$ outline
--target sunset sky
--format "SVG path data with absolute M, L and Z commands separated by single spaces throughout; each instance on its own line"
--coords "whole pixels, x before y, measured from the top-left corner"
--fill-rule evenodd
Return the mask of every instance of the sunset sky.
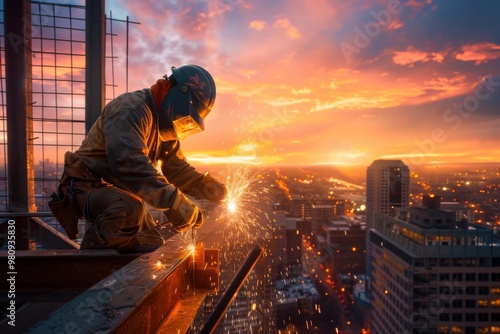
M 183 149 L 189 160 L 197 163 L 235 161 L 251 163 L 289 165 L 323 164 L 344 165 L 367 165 L 378 158 L 398 158 L 410 165 L 447 162 L 500 162 L 500 1 L 297 1 L 254 1 L 232 0 L 200 1 L 106 0 L 106 11 L 117 18 L 141 22 L 130 29 L 129 91 L 149 86 L 165 73 L 170 73 L 170 66 L 191 63 L 201 65 L 211 72 L 217 84 L 217 99 L 212 112 L 206 119 L 206 131 L 184 140 Z M 118 66 L 125 59 L 117 57 Z

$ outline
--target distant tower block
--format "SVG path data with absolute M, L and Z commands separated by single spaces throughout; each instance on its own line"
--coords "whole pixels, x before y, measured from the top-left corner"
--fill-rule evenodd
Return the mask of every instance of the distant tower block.
M 370 285 L 372 270 L 372 260 L 371 231 L 376 229 L 376 222 L 378 214 L 385 214 L 394 217 L 396 208 L 401 208 L 408 207 L 409 203 L 409 190 L 410 182 L 409 169 L 401 160 L 376 160 L 367 168 L 367 198 L 366 221 L 367 228 L 366 233 L 366 272 L 368 280 L 366 288 L 369 297 L 370 291 Z

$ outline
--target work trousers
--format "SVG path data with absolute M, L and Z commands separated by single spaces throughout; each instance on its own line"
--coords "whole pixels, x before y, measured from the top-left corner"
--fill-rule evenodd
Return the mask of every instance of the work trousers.
M 75 200 L 82 217 L 86 220 L 87 228 L 81 244 L 81 249 L 111 248 L 126 252 L 143 251 L 151 251 L 163 244 L 164 240 L 159 232 L 154 228 L 156 224 L 152 216 L 143 200 L 130 192 L 117 187 L 92 174 L 75 153 L 67 152 L 65 156 L 65 165 L 63 174 L 61 178 L 60 189 L 64 194 L 70 194 Z

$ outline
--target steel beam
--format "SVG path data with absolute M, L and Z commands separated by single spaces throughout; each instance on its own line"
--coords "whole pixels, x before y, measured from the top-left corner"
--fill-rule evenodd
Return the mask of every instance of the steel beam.
M 33 296 L 52 293 L 54 295 L 52 299 L 56 299 L 59 292 L 73 292 L 80 293 L 137 258 L 138 254 L 120 254 L 115 250 L 91 250 L 81 251 L 77 249 L 70 250 L 53 250 L 19 251 L 15 252 L 16 284 L 16 302 L 22 303 L 29 302 Z M 7 263 L 8 251 L 1 251 L 0 256 L 0 262 Z M 0 301 L 8 296 L 2 281 L 2 292 L 0 296 Z
M 36 244 L 42 245 L 44 249 L 79 249 L 80 245 L 76 242 L 67 237 L 65 233 L 60 232 L 37 217 L 29 219 L 30 237 Z
M 197 310 L 204 295 L 219 288 L 219 257 L 218 250 L 203 249 L 201 244 L 194 252 L 188 250 L 184 236 L 178 234 L 169 239 L 156 251 L 142 255 L 105 278 L 60 308 L 49 317 L 32 327 L 28 332 L 32 333 L 65 332 L 94 333 L 98 332 L 119 333 L 154 333 L 160 328 L 166 326 L 165 322 L 169 316 L 183 307 L 192 310 Z M 185 333 L 192 320 L 189 315 L 193 312 L 180 312 L 175 318 L 184 328 L 177 327 L 174 333 Z M 181 315 L 187 317 L 182 320 Z
M 4 213 L 0 212 L 0 220 L 6 217 L 6 221 L 0 224 L 0 234 L 8 235 L 8 231 L 9 221 L 29 218 L 27 221 L 29 232 L 29 236 L 31 240 L 40 245 L 45 249 L 79 249 L 79 244 L 67 237 L 67 235 L 58 231 L 54 228 L 39 218 L 40 217 L 54 217 L 53 212 L 21 212 L 11 213 L 13 212 Z
M 112 250 L 103 250 L 81 251 L 77 249 L 70 250 L 53 250 L 19 251 L 15 252 L 15 266 L 16 272 L 14 286 L 7 286 L 5 278 L 0 284 L 0 305 L 8 305 L 11 300 L 15 301 L 16 331 L 20 333 L 24 332 L 62 306 L 101 280 L 137 258 L 137 254 L 124 255 Z M 5 317 L 0 322 L 0 333 L 10 333 L 13 327 L 8 324 L 9 318 Z M 3 250 L 0 254 L 0 262 L 7 264 L 8 252 Z M 13 295 L 8 291 L 15 291 L 15 297 L 11 298 Z

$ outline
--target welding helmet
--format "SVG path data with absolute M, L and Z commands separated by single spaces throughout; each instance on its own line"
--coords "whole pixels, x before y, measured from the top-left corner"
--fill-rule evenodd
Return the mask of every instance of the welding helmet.
M 214 81 L 211 75 L 204 69 L 196 65 L 185 65 L 177 68 L 172 66 L 172 74 L 168 78 L 172 86 L 163 99 L 160 107 L 159 120 L 159 130 L 161 139 L 166 140 L 170 139 L 174 136 L 179 139 L 183 139 L 190 135 L 204 130 L 204 119 L 209 113 L 215 101 L 216 89 Z

